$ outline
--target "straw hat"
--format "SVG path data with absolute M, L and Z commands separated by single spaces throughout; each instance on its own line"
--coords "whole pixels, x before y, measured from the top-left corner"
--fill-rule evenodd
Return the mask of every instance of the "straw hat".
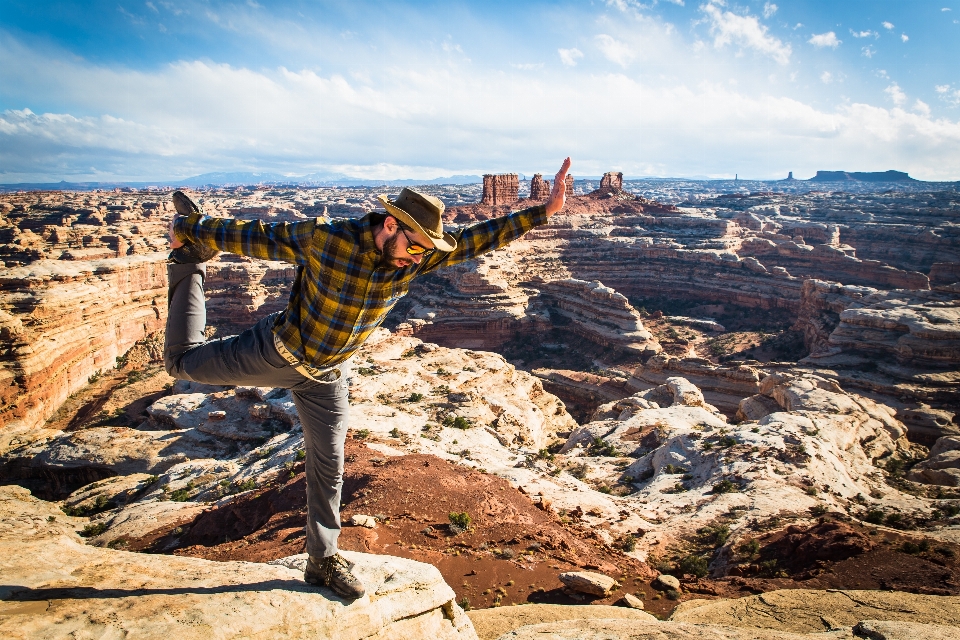
M 445 208 L 443 202 L 432 196 L 420 193 L 405 187 L 400 193 L 396 200 L 390 201 L 387 195 L 383 194 L 379 195 L 378 199 L 390 214 L 408 227 L 425 235 L 432 241 L 435 248 L 441 251 L 448 252 L 455 250 L 457 245 L 456 239 L 450 234 L 443 231 L 442 215 Z

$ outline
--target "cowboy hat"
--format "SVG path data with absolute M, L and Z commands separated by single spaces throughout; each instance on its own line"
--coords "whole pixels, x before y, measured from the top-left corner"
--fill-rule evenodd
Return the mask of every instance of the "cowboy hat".
M 442 217 L 445 207 L 442 201 L 432 196 L 424 194 L 408 188 L 404 188 L 395 200 L 391 201 L 386 194 L 381 194 L 377 198 L 384 206 L 389 214 L 408 227 L 430 238 L 435 248 L 441 251 L 448 252 L 455 250 L 457 246 L 456 240 L 451 234 L 443 232 L 443 224 Z

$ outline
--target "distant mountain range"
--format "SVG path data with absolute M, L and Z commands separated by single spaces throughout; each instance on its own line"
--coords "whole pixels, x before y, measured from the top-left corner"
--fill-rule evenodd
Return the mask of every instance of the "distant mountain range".
M 317 173 L 300 176 L 285 176 L 281 174 L 261 172 L 213 172 L 182 179 L 156 181 L 110 182 L 73 182 L 0 184 L 0 190 L 6 191 L 19 190 L 70 190 L 85 191 L 97 189 L 164 187 L 225 187 L 251 185 L 263 185 L 278 186 L 282 185 L 327 187 L 338 186 L 397 186 L 458 184 L 475 184 L 483 182 L 480 175 L 456 175 L 424 180 L 411 179 L 391 180 L 379 180 L 354 177 L 342 174 L 325 174 Z
M 482 182 L 482 176 L 461 174 L 425 180 L 419 179 L 381 180 L 354 177 L 343 174 L 316 173 L 299 176 L 285 176 L 281 174 L 262 172 L 213 172 L 182 179 L 158 181 L 112 182 L 66 182 L 0 184 L 0 192 L 42 190 L 88 191 L 98 189 L 165 187 L 231 187 L 249 185 L 325 187 L 349 187 L 354 186 L 383 187 L 396 187 L 422 185 L 458 185 L 477 184 Z M 796 182 L 858 182 L 891 183 L 900 182 L 921 183 L 904 172 L 891 170 L 883 172 L 824 171 L 820 170 L 813 178 Z M 643 177 L 626 180 L 687 180 L 696 181 L 696 178 L 663 178 Z M 600 180 L 599 176 L 576 176 L 577 180 Z M 751 180 L 751 182 L 767 182 L 771 181 Z M 794 180 L 791 172 L 788 180 Z M 716 181 L 704 177 L 704 181 Z
M 835 171 L 817 171 L 816 175 L 808 180 L 814 182 L 839 182 L 850 181 L 873 182 L 920 182 L 911 177 L 905 172 L 889 170 L 884 172 L 857 172 Z

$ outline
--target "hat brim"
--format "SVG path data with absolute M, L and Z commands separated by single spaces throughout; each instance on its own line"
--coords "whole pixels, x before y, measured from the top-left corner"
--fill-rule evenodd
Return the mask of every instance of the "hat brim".
M 381 194 L 377 198 L 384 206 L 390 215 L 396 218 L 425 237 L 429 238 L 435 248 L 440 251 L 447 252 L 451 252 L 455 250 L 457 246 L 457 240 L 450 234 L 444 231 L 441 238 L 437 238 L 432 235 L 419 224 L 412 216 L 402 209 L 390 202 L 387 195 Z

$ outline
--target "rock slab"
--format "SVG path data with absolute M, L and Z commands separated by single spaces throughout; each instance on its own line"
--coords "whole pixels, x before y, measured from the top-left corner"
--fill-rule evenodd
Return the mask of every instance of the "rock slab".
M 477 639 L 473 626 L 454 601 L 454 593 L 433 566 L 398 558 L 345 552 L 367 589 L 367 595 L 355 601 L 345 601 L 329 591 L 304 584 L 301 571 L 288 567 L 242 562 L 214 562 L 191 558 L 131 553 L 87 546 L 76 532 L 87 520 L 65 516 L 54 504 L 35 499 L 24 488 L 9 486 L 0 488 L 0 622 L 0 637 L 15 639 L 67 637 L 133 637 L 149 639 L 268 638 L 318 637 L 344 639 Z

